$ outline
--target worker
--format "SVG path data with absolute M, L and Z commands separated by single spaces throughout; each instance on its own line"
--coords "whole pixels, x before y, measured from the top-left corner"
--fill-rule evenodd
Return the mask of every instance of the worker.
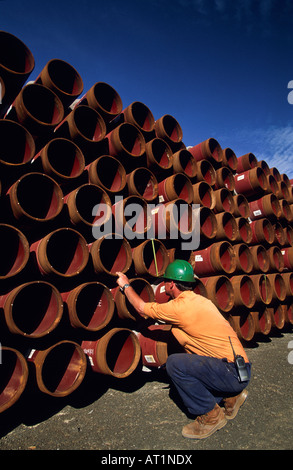
M 212 301 L 194 292 L 196 276 L 190 263 L 184 260 L 176 260 L 168 265 L 163 277 L 165 292 L 171 299 L 166 303 L 146 302 L 140 297 L 130 285 L 127 276 L 121 272 L 117 272 L 117 283 L 131 304 L 142 317 L 155 319 L 172 325 L 171 332 L 184 349 L 183 353 L 175 353 L 168 356 L 166 364 L 166 370 L 187 409 L 196 419 L 184 426 L 182 430 L 182 435 L 187 438 L 196 439 L 206 438 L 227 424 L 227 420 L 234 418 L 247 397 L 247 387 L 251 374 L 251 365 L 241 343 L 232 327 L 219 311 Z

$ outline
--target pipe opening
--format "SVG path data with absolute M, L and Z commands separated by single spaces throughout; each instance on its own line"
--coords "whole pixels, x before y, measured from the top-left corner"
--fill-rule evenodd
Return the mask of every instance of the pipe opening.
M 97 178 L 97 184 L 101 185 L 105 189 L 113 192 L 117 192 L 121 190 L 125 187 L 126 181 L 126 172 L 122 164 L 115 158 L 109 155 L 105 155 L 98 158 L 91 166 L 90 171 L 95 171 L 95 174 L 90 176 L 92 180 L 91 182 L 96 183 L 95 179 Z
M 207 160 L 201 160 L 199 161 L 198 162 L 198 167 L 200 170 L 202 177 L 206 182 L 212 186 L 215 184 L 216 179 L 216 175 L 215 170 L 211 163 Z
M 91 225 L 97 225 L 99 226 L 104 224 L 110 219 L 111 215 L 111 208 L 110 201 L 107 194 L 99 187 L 95 185 L 90 184 L 86 184 L 79 187 L 75 192 L 75 206 L 74 210 L 80 215 L 84 222 Z M 93 211 L 94 207 L 97 210 Z
M 130 154 L 136 156 L 140 156 L 144 151 L 144 144 L 143 146 L 144 141 L 142 137 L 137 128 L 133 125 L 126 123 L 122 123 L 119 128 L 119 135 L 123 148 Z
M 148 282 L 141 278 L 133 278 L 130 283 L 133 288 L 138 295 L 146 302 L 150 302 L 154 300 L 154 295 L 153 290 L 151 286 Z M 125 296 L 126 309 L 129 313 L 127 316 L 128 318 L 130 314 L 133 319 L 137 318 L 137 313 L 133 306 L 130 303 L 126 297 Z
M 114 311 L 114 301 L 112 295 L 106 286 L 98 282 L 90 282 L 83 285 L 76 298 L 76 302 L 74 307 L 78 318 L 83 327 L 90 330 L 98 330 L 104 327 L 110 320 Z
M 51 284 L 37 281 L 20 286 L 20 290 L 16 288 L 16 292 L 13 296 L 11 305 L 6 306 L 10 309 L 9 319 L 14 323 L 13 328 L 13 332 L 32 337 L 41 337 L 53 330 L 57 325 L 61 318 L 63 310 L 63 305 L 61 297 L 56 289 Z
M 224 311 L 230 310 L 231 306 L 231 296 L 233 293 L 233 289 L 230 281 L 221 276 L 218 280 L 216 284 L 215 290 L 215 294 L 219 308 Z
M 0 266 L 0 278 L 7 278 L 17 274 L 25 267 L 28 261 L 29 257 L 29 244 L 25 236 L 19 231 L 15 227 L 3 224 L 0 224 L 0 257 L 1 261 Z
M 0 380 L 0 412 L 2 412 L 15 403 L 23 391 L 27 383 L 28 371 L 26 360 L 17 351 L 10 348 L 2 347 L 1 353 L 2 357 Z
M 192 193 L 192 198 L 190 199 L 193 199 L 193 191 L 192 186 L 190 181 L 185 175 L 181 173 L 178 173 L 174 175 L 173 183 L 174 187 L 174 190 L 178 198 L 180 198 L 189 202 L 191 193 Z
M 95 246 L 91 251 L 94 258 L 99 257 L 100 263 L 97 264 L 94 259 L 95 265 L 97 270 L 98 267 L 107 273 L 112 275 L 116 275 L 116 272 L 126 272 L 130 267 L 132 261 L 132 257 L 131 250 L 129 243 L 123 238 L 119 238 L 116 235 L 115 238 L 106 237 L 98 241 L 99 245 L 98 251 L 95 250 Z
M 222 161 L 222 150 L 220 145 L 215 138 L 210 138 L 208 141 L 208 145 L 210 152 L 211 155 L 215 161 L 220 162 Z
M 115 115 L 119 114 L 122 110 L 122 104 L 121 99 L 117 92 L 111 86 L 103 82 L 99 82 L 94 85 L 94 95 L 97 102 L 99 103 L 100 107 L 108 113 Z
M 69 275 L 77 273 L 83 268 L 86 261 L 85 253 L 89 253 L 87 247 L 83 245 L 82 240 L 78 232 L 71 230 L 63 229 L 65 230 L 58 230 L 52 233 L 47 242 L 46 250 L 48 262 L 55 271 L 64 275 Z
M 157 164 L 164 169 L 168 169 L 171 168 L 172 164 L 172 154 L 171 150 L 164 140 L 163 140 L 159 138 L 155 138 L 148 144 L 147 145 L 147 149 L 149 145 L 151 146 L 152 154 L 153 155 L 155 159 Z
M 201 231 L 207 238 L 211 238 L 215 237 L 217 230 L 217 221 L 215 215 L 210 209 L 204 207 L 200 209 L 200 221 Z
M 272 298 L 271 285 L 271 284 L 269 280 L 266 275 L 261 275 L 259 278 L 259 290 L 261 297 L 262 301 L 266 304 L 270 302 Z
M 239 248 L 238 254 L 238 258 L 242 269 L 244 272 L 250 272 L 252 268 L 252 259 L 251 254 L 248 248 L 245 244 L 242 244 Z
M 187 150 L 183 149 L 176 154 L 174 154 L 173 158 L 175 159 L 174 157 L 177 157 L 179 161 L 179 171 L 177 172 L 184 172 L 187 176 L 191 178 L 195 176 L 196 176 L 196 167 L 195 160 L 191 153 Z M 175 162 L 174 160 L 173 165 L 175 168 Z
M 80 133 L 87 139 L 93 141 L 98 141 L 102 140 L 105 136 L 106 132 L 106 127 L 104 122 L 100 115 L 93 109 L 87 106 L 79 106 L 74 109 L 74 120 L 77 127 Z
M 232 262 L 233 256 L 233 249 L 229 243 L 225 243 L 221 243 L 219 250 L 219 260 L 221 265 L 223 269 L 226 273 L 231 273 L 234 269 L 236 264 Z
M 12 165 L 19 165 L 24 164 L 28 162 L 33 158 L 35 151 L 35 146 L 33 138 L 25 128 L 19 124 L 13 121 L 3 119 L 0 122 L 0 132 L 1 150 L 1 154 L 0 161 L 7 164 Z
M 134 102 L 131 106 L 132 114 L 134 119 L 138 126 L 139 127 L 145 131 L 150 131 L 153 129 L 154 125 L 154 119 L 152 114 L 146 105 L 140 102 Z
M 250 278 L 246 277 L 248 276 L 243 276 L 240 283 L 240 294 L 244 305 L 248 307 L 252 307 L 254 305 L 255 301 L 255 293 L 254 286 Z
M 112 373 L 117 374 L 124 374 L 131 369 L 136 355 L 136 349 L 134 341 L 131 332 L 122 329 L 122 330 L 116 332 L 109 340 L 106 352 L 106 361 L 108 366 Z
M 169 258 L 168 253 L 164 245 L 159 240 L 153 239 L 153 244 L 151 240 L 148 240 L 136 249 L 137 250 L 141 251 L 141 258 L 136 259 L 135 254 L 134 255 L 134 259 L 136 268 L 139 273 L 140 271 L 142 275 L 147 273 L 153 276 L 157 276 L 157 269 L 158 271 L 158 276 L 163 275 L 169 262 Z
M 35 84 L 27 84 L 22 90 L 22 96 L 23 102 L 25 107 L 28 111 L 34 118 L 40 122 L 45 124 L 56 125 L 60 122 L 63 117 L 64 113 L 63 107 L 58 97 L 48 88 L 41 85 Z
M 14 72 L 19 73 L 24 73 L 29 74 L 33 69 L 35 64 L 33 56 L 30 51 L 21 40 L 9 33 L 0 30 L 0 64 L 4 67 Z
M 134 196 L 129 196 L 122 205 L 124 206 L 124 211 L 125 225 L 127 225 L 127 229 L 138 234 L 146 233 L 152 222 L 151 217 L 148 210 L 147 202 L 142 199 L 142 198 Z M 131 221 L 131 225 L 127 222 Z M 135 217 L 133 216 L 135 213 Z
M 59 59 L 52 59 L 48 64 L 48 72 L 51 79 L 55 86 L 61 91 L 67 94 L 78 95 L 82 92 L 83 88 L 83 84 L 81 78 L 74 68 L 71 65 L 64 61 Z
M 153 201 L 156 196 L 157 196 L 158 192 L 158 187 L 156 179 L 152 173 L 148 169 L 141 167 L 143 168 L 138 168 L 131 173 L 132 177 L 134 189 L 137 193 L 139 195 L 148 201 Z
M 225 234 L 229 240 L 235 240 L 235 239 L 237 232 L 237 225 L 235 219 L 231 213 L 229 212 L 225 212 L 223 213 L 222 222 L 222 226 Z
M 58 138 L 50 141 L 47 147 L 47 156 L 49 163 L 56 172 L 64 177 L 73 178 L 77 177 L 83 172 L 84 168 L 84 159 L 83 155 L 81 151 L 72 141 L 66 139 Z
M 182 137 L 182 131 L 179 124 L 173 116 L 169 115 L 165 115 L 162 120 L 164 129 L 167 135 L 170 139 L 172 141 L 176 143 L 181 141 Z

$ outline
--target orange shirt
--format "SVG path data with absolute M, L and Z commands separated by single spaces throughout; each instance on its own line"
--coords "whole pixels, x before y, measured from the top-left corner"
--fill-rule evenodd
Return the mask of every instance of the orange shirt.
M 145 304 L 144 313 L 151 318 L 160 320 L 173 325 L 172 332 L 179 343 L 183 346 L 187 353 L 194 353 L 199 355 L 208 356 L 219 358 L 227 358 L 228 361 L 233 362 L 234 358 L 233 353 L 229 339 L 230 336 L 235 353 L 243 356 L 245 362 L 248 362 L 248 358 L 236 333 L 229 323 L 219 311 L 212 301 L 191 291 L 183 291 L 177 298 L 165 303 L 161 304 L 154 302 L 149 302 Z

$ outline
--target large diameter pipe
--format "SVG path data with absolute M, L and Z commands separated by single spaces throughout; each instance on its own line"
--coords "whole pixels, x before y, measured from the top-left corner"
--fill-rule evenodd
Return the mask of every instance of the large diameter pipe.
M 88 357 L 93 371 L 121 379 L 125 378 L 135 371 L 139 364 L 141 356 L 141 348 L 136 334 L 132 331 L 126 328 L 113 328 L 98 340 L 96 341 L 83 341 L 81 346 Z
M 81 150 L 73 141 L 62 138 L 56 138 L 49 141 L 38 154 L 36 154 L 32 160 L 32 164 L 40 166 L 40 169 L 46 174 L 54 179 L 60 184 L 64 184 L 73 182 L 82 175 L 85 168 L 85 159 Z
M 284 199 L 282 199 L 280 200 L 281 212 L 280 218 L 281 220 L 283 219 L 285 223 L 289 223 L 292 222 L 293 218 L 293 214 L 292 210 L 288 201 Z
M 173 172 L 176 173 L 182 173 L 184 174 L 193 181 L 196 178 L 197 174 L 197 163 L 192 154 L 186 149 L 182 149 L 173 154 Z
M 281 274 L 282 273 L 268 273 L 267 276 L 270 281 L 272 286 L 273 296 L 272 300 L 274 301 L 276 300 L 282 302 L 286 299 L 286 289 L 285 282 Z
M 66 61 L 58 59 L 51 59 L 44 67 L 35 81 L 35 83 L 39 83 L 49 88 L 59 97 L 63 104 L 64 108 L 66 108 L 83 92 L 83 82 L 81 77 L 74 67 Z
M 70 228 L 65 228 L 61 227 L 51 232 L 41 239 L 33 243 L 30 247 L 30 251 L 35 254 L 37 266 L 41 274 L 45 276 L 56 276 L 62 278 L 70 278 L 79 274 L 84 270 L 87 265 L 89 257 L 89 252 L 86 240 L 78 231 Z
M 17 37 L 5 31 L 0 31 L 0 75 L 5 85 L 5 94 L 1 103 L 0 104 L 0 117 L 3 117 L 5 113 L 16 97 L 25 83 L 34 68 L 35 64 L 33 55 L 27 46 Z
M 58 397 L 64 397 L 69 395 L 79 387 L 85 376 L 87 368 L 87 360 L 84 352 L 80 345 L 72 341 L 65 340 L 57 343 L 44 350 L 38 350 L 32 349 L 29 354 L 27 360 L 35 365 L 37 385 L 40 391 L 51 396 Z
M 285 268 L 291 271 L 293 270 L 293 247 L 286 247 L 281 249 L 281 252 L 284 258 L 284 268 Z
M 216 170 L 216 176 L 215 189 L 217 190 L 221 188 L 226 188 L 230 191 L 234 191 L 235 187 L 235 181 L 234 176 L 232 172 L 228 167 L 223 166 Z
M 96 82 L 80 99 L 73 103 L 74 107 L 82 105 L 90 107 L 98 112 L 106 123 L 114 119 L 117 115 L 121 113 L 122 109 L 122 101 L 120 96 L 116 90 L 111 86 L 107 83 L 103 82 Z
M 250 276 L 254 284 L 256 296 L 256 304 L 262 304 L 269 305 L 272 301 L 273 295 L 273 291 L 271 282 L 267 275 L 263 273 L 259 274 L 254 274 Z
M 214 164 L 220 164 L 223 159 L 223 151 L 218 141 L 214 138 L 210 138 L 192 147 L 188 148 L 188 149 L 197 161 L 207 159 Z
M 250 214 L 248 201 L 244 195 L 240 194 L 235 194 L 237 195 L 233 195 L 234 205 L 233 215 L 236 217 L 243 217 L 248 218 Z
M 0 257 L 1 261 L 0 266 L 0 280 L 8 279 L 21 273 L 27 265 L 30 255 L 30 249 L 28 241 L 26 237 L 19 229 L 14 226 L 6 224 L 0 224 Z
M 232 284 L 230 280 L 227 276 L 221 274 L 214 276 L 202 278 L 201 279 L 205 286 L 208 298 L 212 301 L 221 312 L 228 313 L 233 309 L 234 305 L 234 296 L 235 296 Z
M 152 223 L 155 234 L 156 237 L 160 239 L 178 239 L 180 236 L 185 237 L 190 234 L 193 229 L 192 214 L 192 207 L 188 202 L 179 198 L 164 204 L 160 204 L 151 210 Z
M 263 194 L 267 189 L 267 177 L 263 171 L 260 167 L 256 167 L 235 175 L 235 189 L 238 194 L 241 193 L 247 197 L 251 196 L 256 197 Z
M 134 265 L 136 274 L 140 276 L 146 276 L 161 277 L 164 273 L 169 263 L 169 257 L 168 252 L 164 244 L 160 240 L 156 239 L 146 240 L 142 243 L 135 247 L 132 252 Z
M 200 182 L 193 184 L 193 202 L 196 204 L 207 207 L 211 209 L 213 208 L 215 203 L 213 195 L 213 188 L 205 181 L 200 181 Z
M 212 186 L 215 184 L 216 180 L 216 173 L 215 169 L 209 160 L 201 160 L 197 162 L 197 181 L 205 181 Z
M 111 206 L 115 221 L 116 232 L 123 234 L 129 239 L 144 237 L 147 232 L 151 230 L 152 226 L 152 217 L 148 207 L 148 203 L 140 196 L 131 195 L 123 199 L 121 199 Z
M 240 271 L 246 274 L 252 273 L 251 272 L 253 268 L 253 262 L 252 255 L 250 251 L 249 246 L 245 243 L 241 243 L 233 245 L 234 253 L 235 251 L 236 265 L 236 271 Z
M 190 180 L 187 176 L 182 173 L 176 173 L 173 175 L 168 177 L 162 181 L 158 183 L 159 202 L 164 203 L 175 200 L 179 198 L 184 200 L 189 203 L 193 203 L 193 188 L 192 184 Z
M 216 217 L 214 213 L 210 208 L 204 206 L 200 208 L 200 236 L 202 241 L 209 242 L 215 238 L 217 233 L 217 221 Z
M 157 199 L 158 195 L 158 183 L 156 177 L 148 168 L 140 167 L 135 169 L 127 175 L 127 184 L 129 195 L 136 195 L 141 197 L 149 203 L 153 202 Z
M 100 187 L 94 184 L 86 183 L 76 188 L 64 198 L 64 203 L 66 204 L 71 222 L 79 230 L 86 229 L 87 232 L 93 233 L 94 227 L 100 227 L 107 224 L 112 218 L 112 206 L 110 198 L 106 192 Z
M 54 220 L 61 213 L 64 204 L 63 193 L 59 184 L 54 179 L 47 175 L 42 173 L 26 173 L 19 178 L 9 189 L 7 192 L 9 199 L 12 212 L 16 220 L 24 221 L 26 223 L 44 223 Z
M 89 245 L 91 258 L 93 263 L 94 271 L 98 274 L 105 274 L 113 276 L 116 276 L 116 272 L 121 272 L 126 273 L 132 265 L 132 253 L 130 245 L 126 238 L 114 233 L 110 233 L 96 240 L 91 244 Z
M 253 244 L 260 244 L 271 245 L 274 243 L 275 235 L 274 229 L 272 224 L 269 219 L 263 218 L 262 219 L 258 219 L 253 221 L 251 221 L 250 225 L 252 232 L 252 237 L 250 243 Z
M 238 161 L 235 152 L 230 148 L 227 148 L 223 149 L 223 154 L 222 165 L 225 166 L 226 166 L 234 173 L 236 172 L 237 168 Z
M 248 308 L 252 308 L 255 304 L 256 298 L 255 288 L 252 279 L 248 275 L 244 274 L 245 275 L 240 275 L 232 276 L 230 279 L 234 292 L 234 307 L 244 306 Z
M 287 245 L 286 240 L 286 234 L 285 229 L 281 224 L 279 221 L 275 221 L 274 223 L 273 221 L 274 232 L 275 230 L 275 236 L 274 243 L 278 246 L 283 247 Z
M 109 154 L 117 158 L 122 163 L 126 170 L 128 172 L 134 169 L 139 165 L 142 166 L 146 147 L 145 139 L 139 129 L 135 126 L 127 122 L 121 124 L 116 128 L 107 134 L 106 139 L 108 143 Z
M 122 319 L 131 319 L 137 321 L 138 315 L 136 311 L 127 299 L 125 295 L 121 292 L 119 288 L 115 288 L 113 291 L 114 298 L 117 309 L 118 316 Z M 143 278 L 138 277 L 129 280 L 131 286 L 140 297 L 146 302 L 153 302 L 155 298 L 154 296 L 154 292 L 151 285 L 147 280 Z
M 266 336 L 271 332 L 272 326 L 272 316 L 269 308 L 265 306 L 264 308 L 260 308 L 260 310 L 258 311 L 252 311 L 251 314 L 253 316 L 255 324 L 255 333 L 257 334 L 259 333 Z
M 225 241 L 214 243 L 208 247 L 202 250 L 193 251 L 190 258 L 190 262 L 193 267 L 194 271 L 199 277 L 203 276 L 212 275 L 219 273 L 231 274 L 235 272 L 236 266 L 236 260 L 235 253 L 233 247 L 229 242 Z
M 277 246 L 273 246 L 268 249 L 268 253 L 270 265 L 269 271 L 272 272 L 282 272 L 284 268 L 284 258 L 282 254 L 281 249 Z
M 24 356 L 17 350 L 11 347 L 1 346 L 1 364 L 0 387 L 0 414 L 16 403 L 24 391 L 26 387 L 28 379 L 28 374 L 29 374 L 27 362 Z
M 255 335 L 255 320 L 253 315 L 248 309 L 244 309 L 240 315 L 231 314 L 229 317 L 229 322 L 234 330 L 235 330 L 239 339 L 247 342 L 252 341 Z
M 252 254 L 253 260 L 253 271 L 260 271 L 266 273 L 268 272 L 269 268 L 269 258 L 267 252 L 267 251 L 263 245 L 255 245 L 249 247 Z
M 56 328 L 60 322 L 63 312 L 63 302 L 60 293 L 55 286 L 47 282 L 41 281 L 30 281 L 16 287 L 6 295 L 0 297 L 0 305 L 3 307 L 6 323 L 10 332 L 19 335 L 30 338 L 39 338 L 48 334 Z
M 233 216 L 231 212 L 227 212 L 226 211 L 215 215 L 217 223 L 217 230 L 216 237 L 214 237 L 218 240 L 228 240 L 229 242 L 233 242 L 236 240 L 237 236 L 237 225 L 235 217 Z
M 174 152 L 180 149 L 182 143 L 182 139 L 183 135 L 182 129 L 179 123 L 172 115 L 166 114 L 161 117 L 155 121 L 155 132 L 157 137 L 162 139 L 167 142 L 167 143 L 171 148 L 173 152 Z
M 98 331 L 106 327 L 112 319 L 113 317 L 115 306 L 113 296 L 109 288 L 105 285 L 99 282 L 92 281 L 80 284 L 68 293 L 63 293 L 62 297 L 67 304 L 70 323 L 73 328 L 80 328 L 87 331 Z
M 127 182 L 126 172 L 121 162 L 116 158 L 109 155 L 102 155 L 95 160 L 91 163 L 85 168 L 88 173 L 89 181 L 90 183 L 98 185 L 102 188 L 108 193 L 110 197 L 122 192 L 126 186 Z
M 62 103 L 58 96 L 50 89 L 40 84 L 29 83 L 25 85 L 17 96 L 10 111 L 6 114 L 6 118 L 14 120 L 24 126 L 32 135 L 36 142 L 38 139 L 47 138 L 54 129 L 54 128 L 60 124 L 64 116 L 64 108 Z
M 150 325 L 145 329 L 137 333 L 138 339 L 140 344 L 142 356 L 142 361 L 143 365 L 149 368 L 157 368 L 165 365 L 168 358 L 172 353 L 179 351 L 179 343 L 177 347 L 172 334 L 170 325 Z
M 64 138 L 71 140 L 80 148 L 84 155 L 86 166 L 100 155 L 107 152 L 108 148 L 105 137 L 106 137 L 106 126 L 104 121 L 98 112 L 88 106 L 79 106 L 72 110 L 66 117 L 54 130 L 54 136 Z
M 289 271 L 290 272 L 283 272 L 281 273 L 285 283 L 286 293 L 286 297 L 291 298 L 289 297 L 293 297 L 293 272 Z
M 268 177 L 270 173 L 270 169 L 268 163 L 264 160 L 259 160 L 261 161 L 257 161 L 257 165 L 255 166 L 260 166 Z
M 252 231 L 250 224 L 247 218 L 243 217 L 236 217 L 235 219 L 237 227 L 235 242 L 242 242 L 248 244 L 250 244 L 252 239 L 253 234 Z
M 216 214 L 222 212 L 229 212 L 233 213 L 235 208 L 235 203 L 234 201 L 232 192 L 226 188 L 219 188 L 221 189 L 214 190 L 213 193 L 213 209 Z
M 278 330 L 282 330 L 284 328 L 286 319 L 286 312 L 285 305 L 277 301 L 268 306 L 268 309 L 270 313 L 272 321 L 272 327 Z
M 258 162 L 257 159 L 253 153 L 248 153 L 246 154 L 241 156 L 237 158 L 237 165 L 236 169 L 237 173 L 242 173 L 258 166 Z
M 149 168 L 159 181 L 163 179 L 167 176 L 171 175 L 173 164 L 173 153 L 169 145 L 162 139 L 157 137 L 146 143 L 145 151 L 146 149 L 147 168 Z
M 154 138 L 155 136 L 155 128 L 154 130 L 155 121 L 152 113 L 148 107 L 142 102 L 135 101 L 128 106 L 114 119 L 109 123 L 108 128 L 109 130 L 114 128 L 124 122 L 127 122 L 137 127 L 144 137 L 146 142 Z
M 251 220 L 255 220 L 261 218 L 279 218 L 281 214 L 281 209 L 279 201 L 277 197 L 273 194 L 269 194 L 254 200 L 256 201 L 249 202 L 249 208 L 250 214 L 249 216 Z

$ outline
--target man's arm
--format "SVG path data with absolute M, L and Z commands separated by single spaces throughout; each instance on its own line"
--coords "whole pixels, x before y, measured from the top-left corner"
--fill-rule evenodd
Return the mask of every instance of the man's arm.
M 131 304 L 141 316 L 145 317 L 144 310 L 145 301 L 136 293 L 134 289 L 130 286 L 125 288 L 124 293 Z M 125 284 L 129 284 L 129 280 L 127 276 L 121 272 L 117 272 L 116 275 L 118 276 L 117 283 L 121 289 Z

